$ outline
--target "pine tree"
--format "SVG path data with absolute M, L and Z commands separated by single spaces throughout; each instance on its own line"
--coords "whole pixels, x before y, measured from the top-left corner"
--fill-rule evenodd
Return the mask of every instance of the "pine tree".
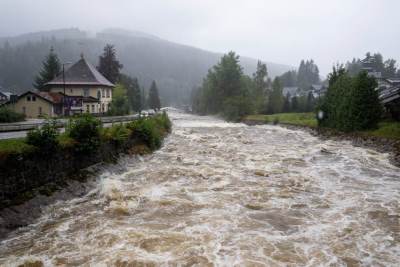
M 148 102 L 149 108 L 153 109 L 156 111 L 160 109 L 161 107 L 161 105 L 159 97 L 158 89 L 155 81 L 153 81 L 150 88 L 149 93 L 149 97 Z
M 117 82 L 120 75 L 120 69 L 122 69 L 123 65 L 117 60 L 116 55 L 116 51 L 113 45 L 109 44 L 107 44 L 104 48 L 103 54 L 99 57 L 99 65 L 97 68 L 100 73 L 112 83 L 116 83 Z
M 54 48 L 51 48 L 49 53 L 43 62 L 43 66 L 42 69 L 36 77 L 33 85 L 36 89 L 43 90 L 44 85 L 54 79 L 61 71 L 61 66 L 60 61 L 58 57 L 54 52 Z

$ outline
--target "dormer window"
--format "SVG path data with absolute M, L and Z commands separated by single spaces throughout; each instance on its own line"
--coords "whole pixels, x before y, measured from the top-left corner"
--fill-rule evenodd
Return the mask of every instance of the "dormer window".
M 29 94 L 27 97 L 27 101 L 31 101 L 31 96 Z

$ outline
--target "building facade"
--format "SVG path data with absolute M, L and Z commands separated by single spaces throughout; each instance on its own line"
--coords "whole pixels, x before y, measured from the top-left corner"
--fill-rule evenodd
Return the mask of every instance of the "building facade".
M 62 74 L 62 73 L 53 80 L 45 84 L 44 90 L 53 93 L 58 93 L 64 95 L 64 100 L 62 104 L 62 114 L 66 115 L 70 115 L 87 112 L 93 114 L 99 114 L 106 113 L 109 109 L 112 98 L 114 85 L 98 72 L 96 68 L 87 61 L 82 54 L 80 60 L 74 64 Z
M 8 103 L 8 106 L 16 112 L 23 114 L 28 118 L 53 117 L 61 115 L 61 110 L 62 96 L 56 93 L 55 93 L 29 91 L 21 95 L 14 101 Z

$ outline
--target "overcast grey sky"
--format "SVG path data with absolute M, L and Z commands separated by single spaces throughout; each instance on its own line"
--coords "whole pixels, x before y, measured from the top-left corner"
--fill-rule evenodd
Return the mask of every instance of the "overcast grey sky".
M 342 62 L 355 56 L 360 58 L 368 51 L 382 53 L 385 58 L 390 57 L 400 60 L 400 0 L 245 0 L 96 0 L 0 0 L 0 37 L 36 31 L 70 27 L 78 27 L 83 30 L 98 31 L 105 28 L 116 27 L 147 32 L 168 40 L 218 52 L 236 51 L 238 54 L 275 62 L 297 66 L 301 58 L 313 58 L 319 66 L 323 75 L 329 72 L 333 64 L 338 61 Z

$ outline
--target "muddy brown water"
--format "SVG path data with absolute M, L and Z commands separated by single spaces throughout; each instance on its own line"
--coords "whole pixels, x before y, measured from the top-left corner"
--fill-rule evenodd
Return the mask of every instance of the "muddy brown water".
M 251 126 L 227 123 L 215 118 L 193 116 L 170 110 L 174 125 L 173 133 L 167 138 L 161 150 L 142 158 L 136 157 L 121 159 L 127 170 L 122 173 L 103 172 L 98 178 L 98 186 L 82 198 L 59 202 L 44 209 L 44 214 L 36 223 L 11 233 L 0 245 L 0 266 L 17 266 L 24 263 L 28 266 L 399 266 L 400 258 L 400 169 L 390 164 L 388 155 L 353 146 L 348 142 L 321 140 L 303 131 L 291 130 L 276 126 Z

